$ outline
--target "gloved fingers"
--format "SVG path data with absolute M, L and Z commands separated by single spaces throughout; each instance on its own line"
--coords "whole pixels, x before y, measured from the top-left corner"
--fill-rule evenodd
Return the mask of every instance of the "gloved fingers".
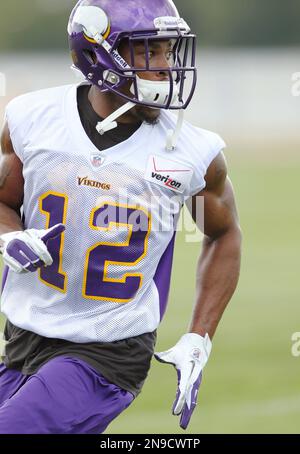
M 176 400 L 176 406 L 174 402 L 173 409 L 173 415 L 177 416 L 181 414 L 183 407 L 185 403 L 185 393 L 178 389 Z
M 53 239 L 62 234 L 65 229 L 64 224 L 58 224 L 46 230 L 29 229 L 24 231 L 16 232 L 12 232 L 1 236 L 1 238 L 7 245 L 2 247 L 3 258 L 12 270 L 18 273 L 29 271 L 35 272 L 37 268 L 52 265 L 53 261 L 46 244 L 50 239 Z
M 60 235 L 65 231 L 65 225 L 60 223 L 46 230 L 41 231 L 33 230 L 28 230 L 27 232 L 30 238 L 33 238 L 32 246 L 36 251 L 39 255 L 39 256 L 44 262 L 47 267 L 53 264 L 53 260 L 47 248 L 47 242 L 52 239 L 54 239 Z
M 199 388 L 201 384 L 202 378 L 202 373 L 201 371 L 198 378 L 196 381 L 188 391 L 188 395 L 185 402 L 182 412 L 180 420 L 180 427 L 185 430 L 187 427 L 189 423 L 194 410 L 197 404 L 197 400 L 198 396 Z
M 5 252 L 3 255 L 3 260 L 6 265 L 13 271 L 20 274 L 23 273 L 27 272 L 28 271 L 24 269 L 22 265 L 21 265 L 14 259 Z
M 65 225 L 60 223 L 61 224 L 57 224 L 54 226 L 45 231 L 44 235 L 41 238 L 42 242 L 43 241 L 46 245 L 48 240 L 53 239 L 62 234 L 65 230 Z
M 12 240 L 8 245 L 6 249 L 6 253 L 12 258 L 18 262 L 22 267 L 29 270 L 30 265 L 32 265 L 32 262 L 37 262 L 39 261 L 39 257 L 32 251 L 30 247 L 27 246 L 27 244 L 20 240 Z
M 35 272 L 40 268 L 44 267 L 45 265 L 43 261 L 39 259 L 39 260 L 36 261 L 28 264 L 28 265 L 24 267 L 27 270 L 31 272 Z
M 29 262 L 28 264 L 23 267 L 26 271 L 32 272 L 36 272 L 38 268 L 34 266 L 34 265 Z
M 191 389 L 192 388 L 194 384 L 199 382 L 199 387 L 202 379 L 202 368 L 200 364 L 198 363 L 199 364 L 194 364 L 194 366 L 191 374 L 188 380 L 187 386 L 187 390 Z M 200 379 L 200 383 L 199 381 Z
M 181 378 L 181 373 L 179 369 L 176 369 L 177 373 L 177 390 L 175 400 L 173 404 L 172 413 L 173 415 L 177 415 L 175 413 L 176 406 L 177 408 L 178 401 L 180 397 L 180 391 L 179 387 Z
M 180 427 L 185 430 L 187 428 L 191 418 L 192 414 L 194 410 L 195 406 L 191 407 L 193 408 L 188 408 L 188 407 L 185 403 L 180 419 Z
M 185 398 L 187 406 L 189 408 L 194 404 L 196 403 L 198 391 L 202 381 L 202 372 L 201 370 L 196 379 L 197 380 L 191 380 L 188 385 Z
M 26 242 L 31 249 L 37 254 L 38 258 L 42 260 L 46 266 L 48 266 L 52 265 L 53 261 L 53 260 L 44 242 L 36 235 L 33 236 L 32 233 L 26 231 Z
M 16 244 L 18 241 L 19 252 L 26 260 L 34 264 L 38 262 L 40 259 L 38 255 L 25 243 L 23 241 L 17 240 L 16 239 Z M 10 243 L 7 248 L 7 252 L 10 253 L 11 245 Z
M 176 399 L 177 401 L 176 405 L 174 405 L 173 410 L 173 414 L 175 415 L 179 415 L 182 411 L 185 402 L 186 394 L 187 389 L 189 381 L 193 368 L 193 363 L 190 361 L 186 361 L 185 363 L 181 365 L 180 370 L 180 380 L 178 388 L 179 390 L 179 394 Z

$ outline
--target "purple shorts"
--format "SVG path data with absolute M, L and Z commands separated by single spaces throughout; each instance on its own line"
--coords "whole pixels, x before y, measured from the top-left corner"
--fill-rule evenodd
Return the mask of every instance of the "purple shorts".
M 109 382 L 84 361 L 73 357 L 65 356 L 59 356 L 49 361 L 39 369 L 35 375 L 27 376 L 15 370 L 7 369 L 4 364 L 0 364 L 0 434 L 102 434 L 112 420 L 128 407 L 135 398 L 132 394 Z

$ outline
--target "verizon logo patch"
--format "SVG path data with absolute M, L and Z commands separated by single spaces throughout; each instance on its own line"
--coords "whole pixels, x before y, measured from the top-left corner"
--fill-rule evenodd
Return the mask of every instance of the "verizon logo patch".
M 150 155 L 145 174 L 145 178 L 146 180 L 172 190 L 178 193 L 183 193 L 188 187 L 192 178 L 193 174 L 193 170 L 189 168 L 184 164 L 157 156 L 151 156 Z

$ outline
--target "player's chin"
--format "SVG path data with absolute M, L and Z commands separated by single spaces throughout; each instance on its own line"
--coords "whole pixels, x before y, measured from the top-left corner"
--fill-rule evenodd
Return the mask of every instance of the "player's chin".
M 160 111 L 159 109 L 155 109 L 148 107 L 137 105 L 134 110 L 134 114 L 136 118 L 151 125 L 154 125 L 158 123 L 160 115 Z

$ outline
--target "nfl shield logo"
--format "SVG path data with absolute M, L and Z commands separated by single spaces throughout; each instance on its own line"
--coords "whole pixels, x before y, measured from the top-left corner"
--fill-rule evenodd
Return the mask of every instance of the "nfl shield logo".
M 105 157 L 103 155 L 94 153 L 96 154 L 91 154 L 91 163 L 93 167 L 98 168 L 104 163 L 105 159 Z

